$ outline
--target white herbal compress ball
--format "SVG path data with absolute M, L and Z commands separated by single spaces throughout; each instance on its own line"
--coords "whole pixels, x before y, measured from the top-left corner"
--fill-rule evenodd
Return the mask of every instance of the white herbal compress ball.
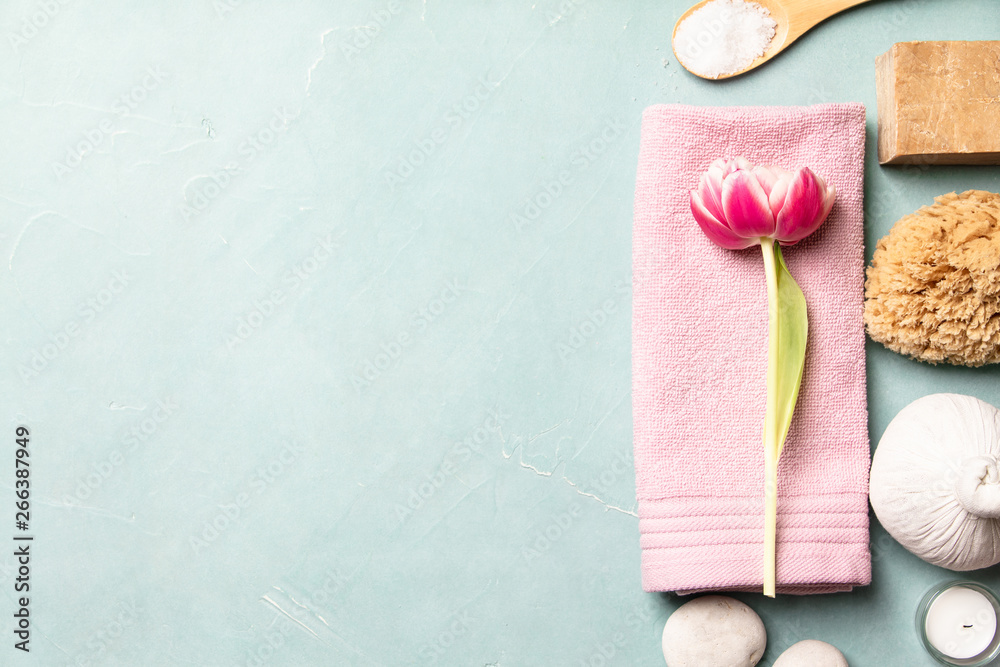
M 907 549 L 927 562 L 955 571 L 967 571 L 988 567 L 1000 562 L 1000 472 L 997 467 L 1000 456 L 1000 410 L 974 397 L 955 394 L 933 394 L 916 400 L 899 412 L 886 429 L 874 454 L 870 479 L 870 500 L 877 517 L 889 534 Z

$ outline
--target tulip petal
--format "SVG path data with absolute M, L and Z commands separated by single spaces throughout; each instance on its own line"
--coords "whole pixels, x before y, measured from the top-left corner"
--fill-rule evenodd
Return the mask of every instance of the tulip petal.
M 695 218 L 708 224 L 725 226 L 721 219 L 714 214 L 705 204 L 699 192 L 695 190 L 690 192 L 690 202 L 692 213 Z
M 707 171 L 710 172 L 717 171 L 720 178 L 724 174 L 728 161 L 723 158 L 718 158 L 711 163 Z
M 825 220 L 829 214 L 835 201 L 836 195 L 836 191 L 835 186 L 830 185 L 825 196 L 823 207 L 822 219 Z
M 698 193 L 703 204 L 714 217 L 719 221 L 725 220 L 725 216 L 721 200 L 722 180 L 721 176 L 716 179 L 716 171 L 711 169 L 701 176 L 698 189 Z M 717 174 L 721 174 L 721 170 L 717 170 Z
M 692 191 L 690 197 L 691 209 L 693 216 L 705 235 L 713 242 L 720 246 L 728 249 L 737 250 L 746 248 L 757 243 L 756 239 L 749 239 L 741 237 L 733 232 L 721 221 L 716 218 L 706 207 L 700 196 L 696 191 Z
M 722 203 L 725 214 L 725 221 L 733 232 L 742 237 L 758 238 L 772 235 L 775 230 L 775 222 L 763 188 L 751 171 L 741 169 L 728 176 L 723 183 L 722 196 Z
M 833 199 L 829 197 L 829 192 L 822 181 L 817 178 L 808 168 L 803 167 L 797 171 L 789 184 L 784 203 L 777 217 L 774 237 L 787 245 L 794 244 L 814 232 L 824 220 L 832 205 Z
M 781 175 L 769 194 L 769 206 L 776 220 L 784 203 L 787 193 L 789 185 L 793 176 L 792 172 L 786 172 Z
M 769 196 L 774 186 L 778 182 L 781 171 L 772 167 L 757 166 L 752 169 L 752 172 L 764 190 L 765 194 Z
M 750 171 L 753 169 L 753 165 L 749 161 L 742 157 L 738 157 L 724 162 L 722 178 L 727 177 L 738 170 L 745 170 Z

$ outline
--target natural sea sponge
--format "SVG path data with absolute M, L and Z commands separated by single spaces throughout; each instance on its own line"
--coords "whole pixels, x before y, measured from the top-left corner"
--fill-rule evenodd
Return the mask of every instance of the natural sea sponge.
M 900 219 L 877 245 L 872 264 L 867 270 L 864 318 L 869 335 L 894 351 L 931 363 L 946 362 L 959 365 L 976 366 L 1000 362 L 1000 194 L 970 189 L 962 194 L 951 193 L 935 198 L 936 202 Z

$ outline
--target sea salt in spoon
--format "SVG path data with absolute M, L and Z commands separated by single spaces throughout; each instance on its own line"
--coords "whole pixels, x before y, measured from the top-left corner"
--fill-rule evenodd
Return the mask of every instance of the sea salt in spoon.
M 677 52 L 676 40 L 677 28 L 694 12 L 708 4 L 718 0 L 702 0 L 687 10 L 678 20 L 673 31 L 672 41 L 675 55 L 683 66 L 697 76 L 709 79 L 725 79 L 742 74 L 767 62 L 794 42 L 811 28 L 837 13 L 870 0 L 754 0 L 754 2 L 770 12 L 770 16 L 776 23 L 775 34 L 765 51 L 749 65 L 736 71 L 710 76 L 692 70 L 686 65 Z M 709 44 L 707 48 L 714 46 L 722 47 L 722 44 Z

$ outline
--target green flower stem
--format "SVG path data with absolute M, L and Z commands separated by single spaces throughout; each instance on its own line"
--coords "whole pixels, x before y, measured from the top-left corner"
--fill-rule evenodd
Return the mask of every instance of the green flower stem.
M 778 444 L 775 440 L 777 432 L 776 423 L 777 380 L 779 344 L 778 335 L 778 318 L 779 310 L 777 272 L 774 249 L 775 245 L 773 239 L 763 238 L 761 242 L 765 271 L 768 298 L 769 332 L 768 362 L 766 379 L 767 393 L 763 440 L 764 440 L 765 478 L 764 496 L 765 500 L 763 581 L 763 595 L 774 598 L 776 581 L 775 570 L 777 495 L 777 457 Z
M 778 244 L 773 239 L 765 238 L 761 242 L 768 292 L 769 336 L 766 412 L 763 432 L 765 473 L 765 521 L 763 573 L 763 593 L 769 597 L 774 597 L 776 584 L 775 567 L 778 463 L 791 422 L 801 383 L 804 366 L 808 325 L 805 297 L 789 273 Z

